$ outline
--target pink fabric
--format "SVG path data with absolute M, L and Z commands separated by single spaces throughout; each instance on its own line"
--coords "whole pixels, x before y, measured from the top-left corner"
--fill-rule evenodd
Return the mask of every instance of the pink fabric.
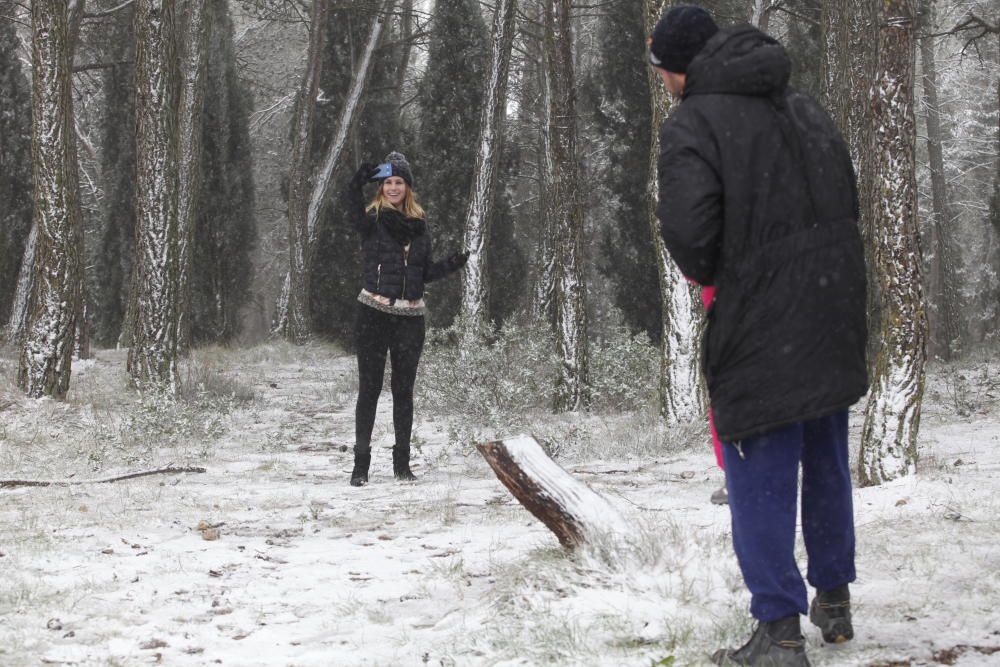
M 704 308 L 707 310 L 714 298 L 715 292 L 715 286 L 701 286 L 701 296 Z
M 722 446 L 715 427 L 714 420 L 711 408 L 709 406 L 708 416 L 711 434 L 715 453 L 718 466 L 724 470 L 722 450 Z M 715 286 L 701 286 L 701 298 L 705 309 L 707 310 L 713 301 L 715 294 Z

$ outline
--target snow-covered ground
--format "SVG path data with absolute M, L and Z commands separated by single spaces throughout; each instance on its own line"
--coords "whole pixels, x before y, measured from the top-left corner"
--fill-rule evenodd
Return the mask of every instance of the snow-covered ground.
M 632 551 L 617 560 L 563 552 L 546 529 L 519 505 L 466 443 L 450 442 L 449 416 L 418 411 L 416 483 L 397 483 L 390 477 L 391 405 L 388 394 L 381 400 L 371 485 L 358 490 L 347 485 L 352 458 L 355 361 L 329 345 L 293 348 L 276 343 L 238 352 L 200 351 L 186 371 L 190 402 L 141 401 L 124 387 L 124 353 L 107 351 L 74 365 L 73 388 L 67 402 L 25 400 L 12 384 L 16 366 L 8 351 L 0 361 L 0 479 L 88 480 L 171 465 L 204 466 L 204 474 L 156 475 L 120 482 L 0 489 L 0 665 L 540 665 L 698 665 L 718 646 L 738 643 L 749 633 L 748 603 L 730 546 L 727 508 L 709 505 L 708 496 L 722 481 L 709 447 L 658 426 L 648 414 L 558 416 L 566 437 L 559 449 L 559 463 L 607 497 L 636 523 Z M 852 587 L 857 638 L 844 646 L 824 647 L 816 629 L 804 624 L 813 665 L 1000 665 L 1000 363 L 983 361 L 933 369 L 923 411 L 919 475 L 856 493 L 859 581 Z M 860 424 L 855 417 L 851 435 L 856 448 Z

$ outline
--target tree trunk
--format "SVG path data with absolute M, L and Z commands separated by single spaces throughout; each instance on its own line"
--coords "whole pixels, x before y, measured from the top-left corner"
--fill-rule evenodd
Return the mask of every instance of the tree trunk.
M 38 234 L 37 224 L 33 221 L 25 246 L 17 281 L 6 332 L 6 339 L 19 345 L 23 342 L 27 331 L 29 316 L 33 308 L 33 287 L 35 283 L 35 272 L 34 265 L 37 252 Z
M 79 294 L 76 304 L 76 312 L 74 316 L 76 327 L 74 346 L 74 353 L 78 359 L 88 359 L 91 355 L 90 323 L 87 305 L 88 301 L 87 284 L 85 279 L 84 260 L 77 262 L 78 275 L 75 279 L 79 285 Z M 83 15 L 86 5 L 85 0 L 70 1 L 68 13 L 70 65 L 73 65 L 78 44 Z M 79 257 L 86 257 L 83 223 L 76 225 L 76 244 Z M 73 139 L 75 143 L 78 133 L 74 105 L 69 106 L 70 126 L 73 130 Z M 72 170 L 77 174 L 77 189 L 79 176 L 79 167 L 76 150 L 71 151 Z
M 631 532 L 631 524 L 606 499 L 572 476 L 546 455 L 534 438 L 523 436 L 514 439 L 477 444 L 477 448 L 503 483 L 521 504 L 553 532 L 563 547 L 571 549 L 586 545 L 601 545 L 609 538 L 625 536 Z
M 929 33 L 935 32 L 934 5 L 932 0 L 921 0 L 921 23 L 924 34 L 919 39 L 926 113 L 928 151 L 931 185 L 932 213 L 930 241 L 930 300 L 929 317 L 930 333 L 929 342 L 931 355 L 950 361 L 959 343 L 959 306 L 960 294 L 956 272 L 958 265 L 959 254 L 954 239 L 954 227 L 956 220 L 948 195 L 942 145 L 943 137 L 938 96 L 934 38 Z
M 80 280 L 79 233 L 80 217 L 75 132 L 72 120 L 72 36 L 67 0 L 35 0 L 32 4 L 32 158 L 34 165 L 35 226 L 37 230 L 36 252 L 33 265 L 25 268 L 33 271 L 35 276 L 26 331 L 19 363 L 18 384 L 31 397 L 64 397 L 69 387 L 81 284 Z
M 821 26 L 822 42 L 825 48 L 821 50 L 823 59 L 822 64 L 824 85 L 824 98 L 826 107 L 848 144 L 852 145 L 852 130 L 850 120 L 852 101 L 851 35 L 852 21 L 848 18 L 853 11 L 852 0 L 827 0 L 821 4 Z
M 274 333 L 294 342 L 302 342 L 308 339 L 311 329 L 309 314 L 309 271 L 306 263 L 308 236 L 306 224 L 311 171 L 311 151 L 317 98 L 322 67 L 322 57 L 328 0 L 313 0 L 310 16 L 310 31 L 305 70 L 298 91 L 292 125 L 292 141 L 288 183 L 288 243 L 289 265 L 277 307 Z
M 651 239 L 654 244 L 662 306 L 662 325 L 659 390 L 660 413 L 668 422 L 677 423 L 703 417 L 706 411 L 706 396 L 700 368 L 700 354 L 699 335 L 703 326 L 704 317 L 697 286 L 686 280 L 670 257 L 663 241 L 656 212 L 658 187 L 659 128 L 671 107 L 671 99 L 654 68 L 648 67 L 648 82 L 650 89 L 652 132 L 653 141 L 650 149 L 649 192 L 647 214 Z M 669 3 L 661 0 L 649 0 L 646 5 L 646 27 L 649 34 Z
M 750 0 L 750 14 L 748 20 L 750 24 L 756 27 L 763 32 L 768 32 L 770 16 L 774 10 L 777 3 L 773 0 Z
M 289 268 L 278 307 L 279 316 L 274 332 L 293 342 L 303 342 L 311 334 L 311 318 L 309 310 L 310 277 L 320 223 L 329 200 L 329 193 L 335 171 L 342 163 L 341 159 L 360 113 L 363 97 L 374 63 L 374 52 L 381 39 L 384 25 L 384 14 L 391 9 L 392 2 L 380 4 L 373 18 L 363 53 L 356 64 L 351 87 L 343 104 L 337 126 L 320 170 L 311 175 L 310 153 L 315 117 L 315 108 L 322 61 L 322 26 L 325 21 L 325 0 L 316 0 L 313 8 L 312 29 L 307 68 L 299 93 L 298 107 L 293 126 L 293 154 L 290 176 L 288 209 L 289 225 Z
M 580 193 L 579 158 L 577 154 L 576 95 L 573 61 L 570 0 L 544 0 L 545 59 L 551 92 L 548 114 L 549 135 L 547 160 L 552 160 L 553 178 L 548 196 L 553 208 L 555 274 L 554 279 L 557 326 L 556 339 L 561 363 L 555 405 L 559 410 L 577 410 L 589 403 L 587 336 L 586 289 L 581 264 L 581 238 L 584 220 Z
M 178 223 L 178 296 L 179 300 L 177 343 L 179 352 L 187 351 L 191 344 L 192 293 L 191 294 L 194 229 L 197 213 L 195 203 L 198 199 L 201 179 L 203 114 L 207 63 L 207 48 L 211 27 L 205 7 L 205 2 L 217 2 L 221 0 L 184 0 L 179 7 L 178 31 L 180 55 L 180 96 L 178 108 Z
M 555 277 L 556 273 L 555 244 L 555 215 L 554 200 L 550 197 L 555 179 L 555 167 L 552 150 L 552 125 L 550 118 L 552 107 L 552 92 L 551 73 L 544 58 L 537 70 L 541 93 L 541 130 L 539 138 L 538 183 L 539 212 L 542 222 L 541 258 L 533 303 L 535 315 L 551 323 L 554 329 L 556 322 Z M 539 23 L 543 20 L 544 11 L 539 6 Z M 544 34 L 541 47 L 545 48 Z
M 881 48 L 878 4 L 865 0 L 838 0 L 849 3 L 846 10 L 851 18 L 849 60 L 852 83 L 848 121 L 850 128 L 847 136 L 858 181 L 860 212 L 859 226 L 864 246 L 867 272 L 868 364 L 870 377 L 875 375 L 875 363 L 880 343 L 879 335 L 884 311 L 881 280 L 877 274 L 877 254 L 876 219 L 879 214 L 878 189 L 875 164 L 876 154 L 872 147 L 876 145 L 875 99 L 879 90 L 876 78 Z
M 179 262 L 178 197 L 179 185 L 177 116 L 179 87 L 174 0 L 137 0 L 135 14 L 136 52 L 136 149 L 137 153 L 136 202 L 137 225 L 136 250 L 130 308 L 132 337 L 127 366 L 132 383 L 140 389 L 161 388 L 175 393 L 177 386 L 177 339 L 180 298 L 177 281 Z
M 489 73 L 486 84 L 480 124 L 479 145 L 473 179 L 473 185 L 465 223 L 465 248 L 471 255 L 463 273 L 462 312 L 466 325 L 474 329 L 488 320 L 487 250 L 496 185 L 497 169 L 503 143 L 505 109 L 507 102 L 508 72 L 515 30 L 516 0 L 498 0 L 492 30 L 492 47 Z
M 873 110 L 876 143 L 872 146 L 873 168 L 877 214 L 874 220 L 875 256 L 877 273 L 881 282 L 884 303 L 874 375 L 866 409 L 859 462 L 861 485 L 874 485 L 914 472 L 917 459 L 916 445 L 925 375 L 927 322 L 922 291 L 920 247 L 918 241 L 915 171 L 915 151 L 916 139 L 913 92 L 915 62 L 914 15 L 912 2 L 905 0 L 886 0 L 880 22 L 879 55 Z

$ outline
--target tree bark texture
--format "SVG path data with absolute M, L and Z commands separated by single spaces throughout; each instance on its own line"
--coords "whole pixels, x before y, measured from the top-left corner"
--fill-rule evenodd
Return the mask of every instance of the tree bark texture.
M 304 342 L 312 332 L 309 311 L 309 273 L 307 265 L 308 232 L 306 226 L 307 210 L 311 185 L 311 150 L 317 98 L 322 70 L 322 57 L 328 0 L 314 0 L 310 14 L 309 42 L 304 73 L 299 86 L 292 123 L 292 141 L 288 183 L 288 241 L 289 267 L 277 306 L 274 333 L 292 342 Z
M 199 195 L 201 163 L 202 133 L 208 41 L 211 30 L 205 4 L 222 0 L 182 0 L 178 8 L 178 39 L 180 70 L 180 84 L 177 125 L 178 145 L 178 275 L 178 350 L 184 352 L 191 346 L 191 315 L 192 305 L 191 282 L 194 230 L 197 213 L 195 205 Z
M 515 30 L 516 0 L 498 0 L 493 22 L 491 56 L 480 123 L 479 148 L 476 158 L 471 195 L 465 223 L 465 250 L 471 254 L 462 274 L 463 284 L 461 311 L 466 324 L 474 328 L 485 323 L 488 318 L 487 248 L 495 195 L 498 165 L 503 143 L 505 109 L 507 102 L 508 73 Z
M 850 123 L 852 102 L 851 34 L 852 20 L 848 18 L 853 10 L 851 5 L 856 0 L 826 0 L 821 6 L 822 58 L 823 80 L 825 84 L 824 99 L 826 107 L 846 141 L 851 145 L 852 128 Z
M 554 202 L 549 196 L 555 180 L 555 166 L 552 154 L 552 125 L 550 118 L 552 99 L 551 72 L 544 61 L 537 70 L 541 95 L 541 130 L 539 138 L 539 173 L 538 184 L 539 210 L 542 220 L 541 258 L 533 303 L 535 315 L 551 322 L 554 328 L 556 321 L 555 284 L 555 215 Z M 538 18 L 540 23 L 545 12 L 541 11 Z M 545 49 L 545 39 L 543 33 L 542 48 Z
M 35 283 L 35 271 L 34 267 L 38 240 L 38 228 L 37 223 L 33 221 L 25 246 L 17 281 L 6 331 L 7 340 L 20 344 L 24 340 L 33 303 L 33 287 Z
M 838 0 L 844 3 L 851 20 L 849 58 L 852 83 L 848 116 L 849 129 L 848 140 L 858 181 L 860 212 L 859 226 L 864 244 L 868 283 L 867 304 L 869 347 L 867 355 L 870 375 L 875 373 L 874 365 L 878 350 L 881 320 L 883 312 L 882 287 L 876 268 L 876 219 L 878 215 L 878 189 L 875 161 L 877 153 L 872 149 L 877 143 L 876 131 L 878 127 L 874 110 L 875 98 L 879 93 L 879 83 L 875 80 L 881 46 L 879 25 L 882 17 L 879 11 L 879 3 L 868 0 Z
M 174 393 L 177 388 L 177 337 L 180 300 L 177 277 L 179 262 L 178 195 L 179 188 L 177 107 L 179 91 L 175 18 L 176 4 L 175 0 L 137 0 L 135 14 L 136 54 L 136 144 L 137 156 L 136 201 L 137 229 L 133 282 L 130 295 L 134 305 L 130 308 L 132 337 L 127 366 L 132 383 L 141 389 L 160 387 Z
M 756 27 L 763 32 L 768 32 L 770 17 L 776 6 L 781 3 L 774 0 L 750 0 L 750 10 L 748 20 L 750 24 Z
M 31 397 L 64 397 L 69 387 L 81 282 L 79 234 L 80 216 L 75 132 L 72 120 L 72 39 L 67 0 L 35 0 L 32 4 L 32 150 L 35 214 L 34 225 L 37 229 L 36 253 L 30 269 L 35 275 L 26 330 L 19 363 L 18 384 Z
M 575 478 L 547 456 L 535 439 L 528 436 L 521 436 L 513 439 L 479 444 L 477 448 L 503 483 L 521 504 L 555 534 L 562 546 L 571 549 L 586 545 L 602 544 L 608 537 L 628 535 L 631 526 L 616 508 L 603 497 Z
M 928 314 L 930 329 L 930 355 L 950 361 L 960 340 L 959 305 L 960 296 L 957 274 L 959 253 L 954 236 L 956 217 L 950 202 L 947 186 L 942 145 L 944 137 L 941 124 L 935 53 L 935 38 L 929 34 L 936 31 L 934 16 L 934 4 L 932 0 L 921 0 L 921 17 L 922 35 L 919 39 L 927 130 L 927 141 L 931 186 L 932 214 L 930 228 L 930 278 L 928 282 L 930 294 Z
M 582 268 L 581 239 L 584 220 L 582 202 L 579 191 L 580 177 L 577 147 L 576 89 L 573 62 L 570 0 L 544 0 L 544 49 L 551 93 L 548 115 L 549 136 L 547 160 L 551 160 L 553 170 L 551 188 L 547 195 L 553 208 L 555 273 L 554 278 L 557 328 L 556 335 L 560 366 L 555 405 L 559 410 L 578 410 L 589 402 L 587 334 L 586 289 Z
M 374 53 L 381 40 L 385 23 L 384 15 L 392 9 L 392 2 L 387 2 L 380 5 L 373 16 L 364 49 L 355 65 L 351 87 L 342 108 L 334 134 L 319 172 L 314 175 L 306 209 L 305 236 L 307 243 L 307 270 L 311 271 L 311 262 L 319 232 L 319 225 L 324 216 L 335 171 L 342 163 L 342 159 L 349 137 L 360 116 L 364 95 L 374 64 Z
M 384 14 L 391 9 L 392 2 L 380 4 L 373 18 L 363 52 L 355 64 L 351 87 L 341 109 L 337 125 L 320 169 L 313 175 L 310 168 L 310 149 L 315 119 L 316 98 L 322 65 L 322 28 L 312 29 L 307 68 L 300 90 L 297 111 L 293 126 L 293 157 L 291 166 L 288 209 L 289 223 L 289 269 L 278 308 L 279 317 L 275 331 L 294 343 L 308 339 L 312 329 L 309 307 L 310 277 L 320 223 L 323 219 L 335 173 L 340 166 L 349 139 L 360 115 L 364 93 L 374 65 L 374 53 L 381 40 L 385 23 Z M 313 7 L 313 21 L 325 21 L 324 0 L 318 0 Z M 324 15 L 316 15 L 321 10 Z
M 873 228 L 876 270 L 882 288 L 884 307 L 878 339 L 880 343 L 865 416 L 859 462 L 861 485 L 874 485 L 914 472 L 917 459 L 917 439 L 925 375 L 927 325 L 921 275 L 921 254 L 918 240 L 915 171 L 916 132 L 914 111 L 915 17 L 913 2 L 906 0 L 886 0 L 882 5 L 879 42 L 879 62 L 873 99 L 873 117 L 876 141 L 872 151 L 876 209 Z
M 671 106 L 671 99 L 655 69 L 648 67 L 648 79 L 652 109 L 652 142 L 650 153 L 648 212 L 650 236 L 655 248 L 662 306 L 662 331 L 660 357 L 659 406 L 661 415 L 671 424 L 703 417 L 706 411 L 706 395 L 700 367 L 700 335 L 705 321 L 697 286 L 686 280 L 670 257 L 663 241 L 656 212 L 658 192 L 659 129 Z M 650 34 L 656 22 L 670 4 L 661 0 L 648 0 L 646 7 L 646 29 Z

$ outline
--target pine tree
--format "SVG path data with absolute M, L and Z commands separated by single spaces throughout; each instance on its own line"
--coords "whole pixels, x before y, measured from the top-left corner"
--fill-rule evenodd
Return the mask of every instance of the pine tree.
M 645 58 L 643 9 L 645 0 L 628 0 L 608 6 L 598 32 L 598 48 L 602 57 L 596 70 L 587 81 L 599 140 L 607 149 L 606 167 L 595 175 L 597 181 L 607 187 L 611 201 L 611 219 L 601 240 L 600 272 L 612 283 L 615 305 L 621 310 L 625 323 L 634 331 L 645 331 L 655 342 L 660 340 L 662 311 L 653 241 L 647 216 L 649 169 L 649 147 L 651 139 L 650 97 L 645 68 L 637 66 Z
M 72 60 L 75 19 L 70 18 L 70 8 L 65 0 L 35 0 L 32 5 L 32 154 L 35 178 L 34 191 L 37 255 L 29 269 L 34 276 L 30 310 L 18 368 L 18 385 L 31 397 L 64 397 L 69 387 L 81 287 L 78 174 L 73 117 L 72 86 Z
M 590 400 L 588 320 L 586 306 L 586 283 L 582 269 L 582 235 L 584 215 L 580 190 L 577 117 L 576 110 L 576 82 L 574 74 L 572 40 L 572 12 L 570 0 L 543 0 L 544 53 L 547 95 L 546 162 L 551 166 L 545 196 L 549 201 L 548 214 L 552 216 L 554 255 L 554 291 L 557 353 L 560 360 L 560 371 L 557 381 L 555 407 L 560 410 L 578 410 L 587 406 Z
M 95 303 L 93 336 L 99 345 L 114 346 L 121 333 L 128 301 L 128 291 L 134 252 L 134 177 L 136 165 L 134 71 L 135 38 L 132 26 L 134 9 L 130 6 L 111 15 L 109 21 L 106 59 L 116 64 L 103 70 L 104 109 L 101 126 L 101 167 L 104 195 L 102 202 L 103 231 L 100 243 L 99 259 L 96 263 L 97 280 L 91 293 Z
M 172 0 L 138 0 L 135 11 L 137 116 L 136 133 L 137 160 L 136 181 L 136 213 L 137 217 L 136 258 L 131 285 L 128 327 L 131 335 L 127 368 L 132 382 L 140 388 L 153 387 L 175 392 L 178 386 L 177 359 L 178 308 L 180 303 L 176 273 L 179 259 L 177 196 L 179 177 L 177 165 L 177 93 L 180 83 L 176 59 L 177 39 L 175 17 L 177 3 Z
M 916 220 L 917 211 L 915 173 L 916 132 L 914 111 L 915 13 L 912 0 L 888 0 L 882 4 L 879 24 L 879 53 L 871 121 L 876 142 L 871 146 L 875 194 L 879 203 L 873 223 L 877 272 L 881 284 L 885 311 L 878 336 L 879 345 L 865 417 L 858 466 L 861 485 L 879 484 L 915 472 L 917 458 L 917 442 L 925 377 L 927 322 L 922 288 L 921 257 Z
M 0 16 L 0 326 L 8 320 L 25 245 L 32 223 L 31 104 L 29 84 L 22 70 L 16 51 L 17 42 L 14 24 L 8 16 Z
M 476 0 L 436 0 L 431 16 L 431 36 L 425 73 L 419 87 L 417 100 L 420 111 L 420 126 L 416 151 L 407 154 L 415 171 L 415 188 L 428 214 L 428 222 L 434 236 L 435 252 L 441 256 L 458 250 L 463 242 L 465 213 L 471 188 L 486 73 L 487 48 L 490 42 L 488 30 Z M 429 286 L 432 321 L 438 325 L 451 323 L 460 306 L 460 280 L 450 279 Z
M 248 119 L 252 101 L 238 78 L 233 36 L 233 26 L 225 0 L 207 0 L 206 19 L 212 27 L 208 49 L 206 89 L 213 92 L 204 98 L 201 159 L 202 185 L 195 208 L 197 215 L 194 230 L 192 284 L 192 340 L 195 344 L 231 342 L 240 332 L 240 310 L 249 300 L 253 271 L 250 255 L 256 241 L 253 169 Z
M 490 321 L 489 304 L 490 283 L 489 279 L 490 239 L 495 207 L 497 179 L 503 147 L 510 59 L 515 33 L 516 0 L 499 0 L 494 15 L 488 74 L 484 89 L 484 102 L 481 116 L 473 181 L 465 221 L 464 245 L 470 256 L 462 276 L 462 312 L 469 326 L 476 328 Z
M 317 239 L 316 258 L 312 266 L 311 307 L 315 332 L 349 345 L 353 339 L 353 325 L 361 270 L 358 239 L 353 227 L 339 206 L 333 205 L 328 210 Z M 364 161 L 379 162 L 391 149 L 408 153 L 402 142 L 397 83 L 406 44 L 379 47 L 361 114 L 336 184 L 334 198 L 347 185 L 357 165 Z M 355 63 L 364 45 L 358 38 L 371 21 L 369 6 L 359 1 L 355 6 L 338 4 L 329 14 L 325 39 L 326 46 L 321 86 L 327 101 L 317 109 L 313 154 L 320 157 L 324 154 L 338 120 L 344 99 L 350 89 Z M 400 35 L 394 27 L 387 26 L 384 42 L 397 42 Z

